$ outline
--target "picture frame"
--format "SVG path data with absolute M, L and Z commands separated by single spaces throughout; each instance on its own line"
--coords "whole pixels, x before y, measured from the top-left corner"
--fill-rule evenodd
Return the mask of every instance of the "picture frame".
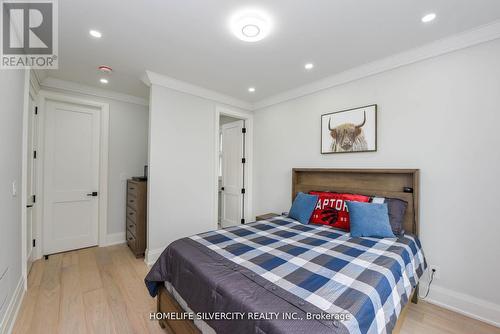
M 321 154 L 351 153 L 370 152 L 377 152 L 377 104 L 373 104 L 360 107 L 343 110 L 321 115 Z

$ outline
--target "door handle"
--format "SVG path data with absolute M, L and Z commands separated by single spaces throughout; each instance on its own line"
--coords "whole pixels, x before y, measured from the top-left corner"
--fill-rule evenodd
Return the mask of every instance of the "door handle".
M 32 208 L 33 206 L 33 204 L 29 204 L 31 205 L 26 205 L 27 208 Z
M 98 196 L 98 192 L 94 191 L 95 192 L 89 193 L 88 192 L 87 196 L 91 196 L 94 197 Z

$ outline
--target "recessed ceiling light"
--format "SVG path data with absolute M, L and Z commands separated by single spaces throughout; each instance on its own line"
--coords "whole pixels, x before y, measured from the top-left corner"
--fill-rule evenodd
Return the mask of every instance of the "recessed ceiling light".
M 96 38 L 100 38 L 102 37 L 102 33 L 96 30 L 90 30 L 89 33 L 92 37 Z
M 314 64 L 312 63 L 308 63 L 304 65 L 304 67 L 306 70 L 310 70 L 314 68 Z
M 104 78 L 101 78 L 100 81 L 102 84 L 108 84 L 109 80 L 108 82 L 108 79 Z
M 434 13 L 430 13 L 422 17 L 422 19 L 421 19 L 423 23 L 428 23 L 432 21 L 436 18 L 436 14 Z
M 234 35 L 241 40 L 248 42 L 257 42 L 267 37 L 272 29 L 272 21 L 268 14 L 261 10 L 253 9 L 248 9 L 235 13 L 231 18 L 229 24 L 231 30 Z
M 253 93 L 257 90 L 253 87 L 249 87 L 251 88 L 248 88 L 248 92 Z

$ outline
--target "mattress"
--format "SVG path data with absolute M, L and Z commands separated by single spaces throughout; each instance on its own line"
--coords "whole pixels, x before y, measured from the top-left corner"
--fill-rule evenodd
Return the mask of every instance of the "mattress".
M 192 311 L 208 313 L 240 313 L 246 316 L 237 321 L 205 319 L 206 324 L 218 333 L 376 333 L 391 332 L 403 307 L 407 302 L 426 266 L 425 259 L 418 238 L 410 235 L 389 239 L 363 238 L 351 238 L 349 233 L 333 229 L 327 226 L 304 225 L 288 218 L 278 217 L 273 219 L 205 233 L 175 241 L 165 250 L 146 277 L 146 283 L 152 296 L 156 294 L 159 285 L 169 282 Z

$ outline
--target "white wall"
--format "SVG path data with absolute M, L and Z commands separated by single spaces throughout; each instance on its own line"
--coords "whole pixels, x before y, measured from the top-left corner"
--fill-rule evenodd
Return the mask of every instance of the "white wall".
M 69 96 L 81 97 L 92 100 L 107 103 L 110 105 L 109 136 L 108 195 L 108 213 L 107 230 L 108 236 L 111 242 L 119 241 L 116 237 L 121 237 L 125 242 L 125 218 L 126 196 L 126 179 L 132 176 L 142 176 L 144 165 L 147 165 L 148 143 L 148 128 L 149 118 L 147 106 L 131 103 L 109 98 L 90 96 L 80 93 L 68 92 L 58 89 L 53 89 L 42 86 L 42 89 L 63 93 Z
M 292 167 L 352 167 L 421 168 L 421 237 L 428 262 L 439 266 L 439 274 L 430 296 L 434 301 L 500 324 L 500 290 L 495 287 L 500 282 L 498 196 L 500 185 L 500 86 L 500 42 L 498 40 L 346 84 L 260 110 L 255 113 L 254 166 L 254 206 L 256 214 L 285 211 L 290 208 L 291 172 Z M 374 103 L 378 104 L 378 153 L 369 153 L 320 155 L 320 114 Z
M 175 91 L 153 84 L 151 88 L 150 113 L 150 149 L 149 153 L 150 175 L 148 213 L 149 217 L 148 228 L 148 252 L 163 248 L 176 239 L 216 228 L 216 224 L 213 220 L 214 214 L 214 180 L 215 166 L 214 145 L 215 103 L 211 101 Z
M 120 232 L 125 232 L 126 178 L 134 176 L 140 176 L 144 174 L 144 165 L 147 165 L 148 157 L 148 137 L 149 115 L 147 107 L 125 103 L 114 102 L 110 104 L 109 170 L 108 181 L 109 179 L 108 220 L 108 234 Z
M 177 239 L 217 228 L 215 208 L 216 202 L 215 165 L 216 136 L 215 124 L 216 102 L 207 99 L 176 91 L 153 83 L 150 93 L 150 129 L 149 160 L 150 172 L 148 214 L 148 241 L 147 262 L 151 263 L 169 243 Z
M 3 320 L 7 309 L 12 302 L 16 288 L 21 280 L 21 208 L 22 198 L 21 194 L 22 186 L 21 182 L 22 164 L 22 137 L 25 79 L 24 71 L 18 70 L 0 70 L 0 155 L 1 159 L 0 166 L 0 276 L 8 266 L 8 273 L 0 282 L 0 303 L 2 303 L 5 295 L 7 295 L 6 302 L 0 312 L 0 332 L 5 329 Z M 12 181 L 17 183 L 17 197 L 12 196 Z

